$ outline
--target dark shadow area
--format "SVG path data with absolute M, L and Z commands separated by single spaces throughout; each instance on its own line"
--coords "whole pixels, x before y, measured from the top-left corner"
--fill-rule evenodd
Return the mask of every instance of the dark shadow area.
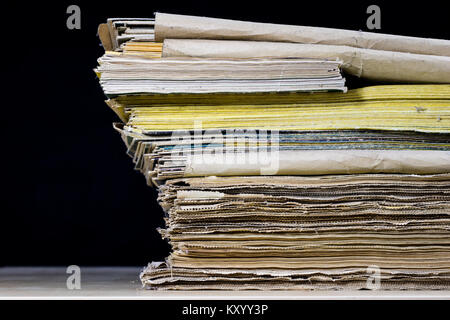
M 237 1 L 167 1 L 162 3 L 135 1 L 118 2 L 104 1 L 62 1 L 55 3 L 30 2 L 4 6 L 2 10 L 3 30 L 2 39 L 3 51 L 7 53 L 2 67 L 3 155 L 4 197 L 0 224 L 2 247 L 0 265 L 144 265 L 151 260 L 162 260 L 168 253 L 169 247 L 155 229 L 163 224 L 162 212 L 156 201 L 156 191 L 147 186 L 141 174 L 133 169 L 133 165 L 118 134 L 113 129 L 111 124 L 119 119 L 104 103 L 105 98 L 93 71 L 97 58 L 104 52 L 96 35 L 97 25 L 110 17 L 149 17 L 156 11 L 188 14 L 266 22 L 331 27 L 366 31 L 366 9 L 373 1 L 331 2 L 279 1 L 268 4 L 258 1 L 249 2 Z M 414 4 L 405 1 L 391 2 L 378 1 L 382 12 L 382 32 L 423 37 L 448 38 L 448 12 L 439 1 Z M 77 3 L 81 9 L 82 30 L 67 30 L 66 25 L 66 7 Z M 372 84 L 350 76 L 347 81 L 349 88 Z

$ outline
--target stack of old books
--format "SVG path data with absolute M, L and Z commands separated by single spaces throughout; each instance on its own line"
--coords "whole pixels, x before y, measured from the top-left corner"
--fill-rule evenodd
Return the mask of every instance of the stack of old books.
M 159 189 L 158 201 L 166 213 L 166 226 L 159 232 L 171 243 L 172 251 L 165 262 L 151 262 L 140 275 L 146 288 L 168 289 L 449 289 L 450 285 L 450 88 L 449 68 L 450 44 L 444 40 L 414 38 L 307 27 L 267 25 L 216 19 L 157 14 L 156 19 L 111 19 L 98 30 L 106 51 L 96 70 L 109 105 L 123 121 L 113 126 L 119 131 L 136 168 L 144 174 L 148 184 Z M 410 81 L 418 83 L 406 85 L 383 85 L 347 90 L 340 70 L 371 79 Z M 161 48 L 162 58 L 155 59 L 155 48 Z

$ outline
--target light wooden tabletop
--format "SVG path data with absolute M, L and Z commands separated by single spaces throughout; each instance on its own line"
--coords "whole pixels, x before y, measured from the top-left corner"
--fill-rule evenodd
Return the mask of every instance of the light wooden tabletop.
M 68 270 L 64 267 L 2 267 L 0 271 L 0 299 L 145 299 L 164 300 L 168 299 L 179 300 L 191 299 L 196 300 L 225 300 L 229 299 L 238 300 L 277 299 L 283 300 L 334 299 L 344 300 L 355 299 L 450 299 L 450 291 L 384 291 L 380 290 L 374 291 L 160 291 L 143 289 L 138 276 L 142 268 L 138 267 L 80 267 L 80 289 L 69 289 L 67 285 L 68 278 L 72 275 L 65 272 Z

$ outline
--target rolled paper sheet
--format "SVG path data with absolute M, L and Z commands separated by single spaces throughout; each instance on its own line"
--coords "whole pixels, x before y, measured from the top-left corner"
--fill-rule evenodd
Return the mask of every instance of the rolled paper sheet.
M 185 166 L 184 177 L 205 176 L 237 176 L 266 175 L 312 175 L 335 174 L 382 173 L 425 174 L 450 173 L 450 152 L 446 151 L 412 150 L 311 150 L 290 151 L 282 150 L 277 152 L 268 152 L 268 158 L 260 161 L 251 161 L 251 159 L 258 159 L 259 154 L 243 156 L 243 161 L 223 161 L 219 163 L 212 161 L 205 161 L 202 154 L 189 157 Z
M 361 48 L 444 56 L 450 57 L 450 41 L 446 40 L 405 36 L 337 29 L 275 24 L 248 22 L 233 20 L 191 16 L 160 13 L 155 13 L 155 40 L 159 42 L 169 38 L 176 39 L 212 39 L 265 41 L 315 44 L 342 45 Z
M 215 40 L 180 39 L 165 39 L 163 49 L 163 57 L 181 57 L 185 56 L 209 58 L 261 58 L 274 57 L 278 58 L 287 57 L 322 58 L 339 59 L 343 61 L 342 69 L 349 74 L 368 79 L 380 81 L 418 83 L 450 83 L 450 57 L 407 53 L 357 48 L 346 46 L 273 42 L 247 41 Z

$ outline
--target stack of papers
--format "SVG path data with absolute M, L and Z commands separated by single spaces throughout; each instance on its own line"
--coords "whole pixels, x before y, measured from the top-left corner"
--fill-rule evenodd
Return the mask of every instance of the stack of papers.
M 377 33 L 337 29 L 247 22 L 223 19 L 156 13 L 155 20 L 155 40 L 163 43 L 163 57 L 176 57 L 187 56 L 191 57 L 242 58 L 271 57 L 298 57 L 321 58 L 336 57 L 343 61 L 343 70 L 347 73 L 360 77 L 379 81 L 429 83 L 450 83 L 450 40 L 411 37 Z
M 450 209 L 449 197 L 450 175 L 386 175 L 351 175 L 300 177 L 216 177 L 171 180 L 160 188 L 159 201 L 167 213 L 167 229 L 161 230 L 162 235 L 171 241 L 173 252 L 166 263 L 150 264 L 141 275 L 143 282 L 151 287 L 168 289 L 305 289 L 324 288 L 333 289 L 366 287 L 371 268 L 380 271 L 380 288 L 431 289 L 445 288 L 450 285 L 449 254 L 449 237 Z
M 255 59 L 251 60 L 197 59 L 176 58 L 172 59 L 148 59 L 107 53 L 98 60 L 99 66 L 96 70 L 100 77 L 100 83 L 107 96 L 154 93 L 184 93 L 275 92 L 322 91 L 333 90 L 346 91 L 345 82 L 339 70 L 340 61 L 334 61 L 311 59 Z
M 190 130 L 196 129 L 196 122 L 201 121 L 203 129 L 225 129 L 232 128 L 247 129 L 314 130 L 358 129 L 419 131 L 424 132 L 450 132 L 449 117 L 450 85 L 392 85 L 388 86 L 376 86 L 351 90 L 347 93 L 334 92 L 305 94 L 234 95 L 179 95 L 168 97 L 166 103 L 164 97 L 143 96 L 121 96 L 107 102 L 127 120 L 127 128 L 140 132 L 157 131 Z M 163 90 L 159 87 L 153 87 L 152 91 Z M 297 86 L 303 86 L 301 80 Z
M 125 128 L 122 124 L 116 124 L 115 128 L 119 131 L 135 164 L 135 168 L 143 173 L 149 185 L 162 185 L 168 179 L 185 177 L 249 175 L 312 175 L 362 173 L 408 173 L 425 174 L 450 172 L 450 136 L 446 134 L 436 134 L 398 131 L 400 132 L 358 130 L 286 131 L 273 132 L 240 130 L 207 132 L 175 132 L 169 133 L 159 132 L 137 133 Z
M 108 105 L 122 121 L 113 125 L 120 134 L 137 169 L 144 175 L 149 186 L 158 188 L 158 201 L 165 213 L 165 227 L 158 229 L 173 249 L 165 261 L 151 262 L 140 275 L 145 288 L 166 290 L 221 289 L 227 290 L 358 289 L 450 289 L 450 84 L 450 41 L 307 27 L 271 25 L 185 16 L 157 14 L 155 19 L 110 19 L 98 29 L 105 50 L 96 71 Z M 382 85 L 347 90 L 341 71 L 369 79 L 417 83 Z

